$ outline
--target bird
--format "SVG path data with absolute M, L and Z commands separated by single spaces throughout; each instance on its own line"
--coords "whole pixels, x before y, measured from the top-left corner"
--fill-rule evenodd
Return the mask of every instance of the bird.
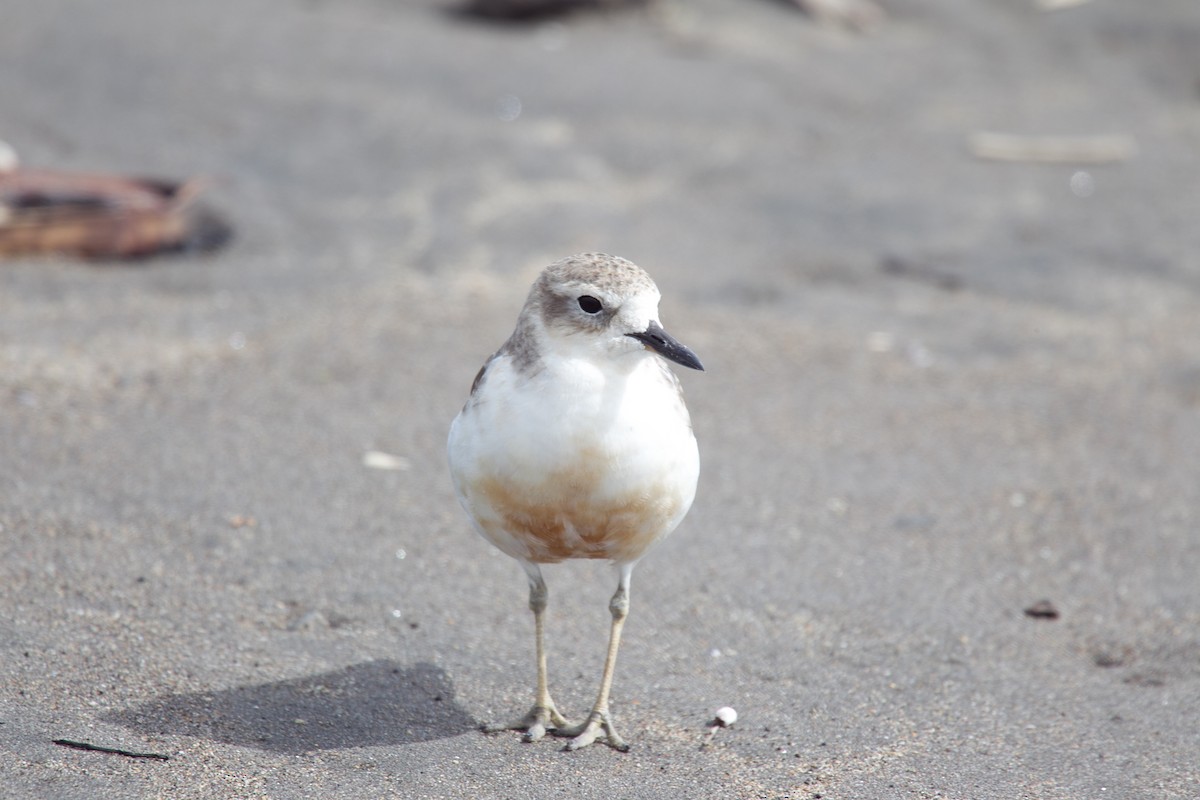
M 545 268 L 532 285 L 512 334 L 478 371 L 467 400 L 450 427 L 446 453 L 457 497 L 479 535 L 522 566 L 529 585 L 529 608 L 533 612 L 537 674 L 535 702 L 527 714 L 510 724 L 485 727 L 485 731 L 520 730 L 526 743 L 538 741 L 548 733 L 569 739 L 563 749 L 573 751 L 599 741 L 622 753 L 630 748 L 612 723 L 609 700 L 621 634 L 628 612 L 631 574 L 644 553 L 678 526 L 694 502 L 699 474 L 699 451 L 679 381 L 667 362 L 703 372 L 698 355 L 664 330 L 659 318 L 660 293 L 650 275 L 629 260 L 602 253 L 584 253 L 561 259 Z M 610 601 L 611 626 L 599 690 L 589 715 L 572 725 L 557 708 L 549 692 L 543 627 L 549 594 L 540 567 L 570 559 L 608 559 L 615 568 L 618 586 Z

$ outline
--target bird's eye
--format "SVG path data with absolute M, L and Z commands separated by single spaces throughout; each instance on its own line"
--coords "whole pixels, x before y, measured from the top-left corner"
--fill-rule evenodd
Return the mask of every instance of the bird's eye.
M 589 314 L 597 314 L 603 309 L 603 305 L 600 300 L 595 297 L 588 295 L 583 295 L 578 298 L 578 304 L 583 311 Z

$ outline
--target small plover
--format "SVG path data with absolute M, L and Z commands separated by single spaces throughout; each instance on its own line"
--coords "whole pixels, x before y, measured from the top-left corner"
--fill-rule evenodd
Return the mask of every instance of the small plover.
M 666 362 L 702 371 L 698 357 L 664 330 L 657 315 L 660 293 L 645 271 L 625 259 L 603 254 L 582 254 L 563 259 L 546 268 L 534 283 L 511 336 L 477 373 L 468 400 L 450 428 L 448 458 L 457 496 L 480 535 L 521 564 L 529 580 L 529 605 L 534 615 L 537 668 L 536 701 L 529 713 L 512 724 L 493 729 L 523 730 L 525 742 L 540 740 L 548 731 L 570 739 L 564 749 L 575 750 L 603 737 L 609 746 L 622 751 L 629 749 L 614 727 L 607 708 L 621 632 L 628 611 L 631 570 L 652 545 L 676 528 L 693 503 L 699 471 L 698 449 L 679 382 Z M 618 572 L 618 585 L 609 605 L 613 622 L 599 692 L 588 717 L 572 726 L 557 709 L 548 690 L 543 618 L 548 596 L 540 565 L 575 558 L 611 560 Z

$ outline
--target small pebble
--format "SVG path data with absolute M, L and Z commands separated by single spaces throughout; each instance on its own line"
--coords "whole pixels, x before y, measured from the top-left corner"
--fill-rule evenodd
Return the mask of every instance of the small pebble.
M 394 471 L 405 471 L 411 469 L 411 462 L 405 457 L 375 450 L 364 452 L 363 459 L 363 465 L 369 468 Z

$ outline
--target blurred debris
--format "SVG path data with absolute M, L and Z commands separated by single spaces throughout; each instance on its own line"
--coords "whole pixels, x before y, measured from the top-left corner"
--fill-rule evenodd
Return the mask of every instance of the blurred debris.
M 17 154 L 14 148 L 5 141 L 0 140 L 0 175 L 14 171 L 18 166 L 19 162 Z
M 1024 614 L 1031 618 L 1052 620 L 1057 619 L 1060 615 L 1058 610 L 1054 604 L 1049 600 L 1041 600 L 1024 609 Z
M 1036 0 L 1036 4 L 1039 9 L 1043 11 L 1054 11 L 1068 9 L 1084 5 L 1092 0 Z
M 286 629 L 291 632 L 313 632 L 325 628 L 331 627 L 329 622 L 322 612 L 314 609 L 301 614 L 287 624 Z
M 963 280 L 959 275 L 930 266 L 917 259 L 911 259 L 903 256 L 888 254 L 881 259 L 879 270 L 886 275 L 905 278 L 932 285 L 939 289 L 949 292 L 955 292 L 963 289 Z
M 92 258 L 139 258 L 162 252 L 208 252 L 225 244 L 231 236 L 231 229 L 223 220 L 194 202 L 204 187 L 199 179 L 182 183 L 99 174 L 15 168 L 9 171 L 0 170 L 0 257 L 56 254 Z
M 797 6 L 819 24 L 840 26 L 862 32 L 877 27 L 886 20 L 886 13 L 883 8 L 872 0 L 792 0 Z
M 1105 668 L 1113 668 L 1127 665 L 1132 661 L 1134 654 L 1133 648 L 1113 642 L 1105 642 L 1093 647 L 1091 654 L 1093 664 L 1098 667 Z
M 867 348 L 870 352 L 877 353 L 887 353 L 895 350 L 896 338 L 893 333 L 885 331 L 872 331 L 867 338 Z
M 396 471 L 404 471 L 411 468 L 411 462 L 406 458 L 380 451 L 371 450 L 365 453 L 363 457 L 363 465 L 369 468 Z
M 464 16 L 503 21 L 535 21 L 583 10 L 615 10 L 648 6 L 653 0 L 466 0 L 451 10 L 455 13 Z
M 1137 144 L 1133 137 L 1121 134 L 1111 134 L 1068 136 L 1024 135 L 990 132 L 977 132 L 970 135 L 967 146 L 973 155 L 981 159 L 1020 162 L 1063 163 L 1109 163 L 1127 160 L 1137 155 Z

